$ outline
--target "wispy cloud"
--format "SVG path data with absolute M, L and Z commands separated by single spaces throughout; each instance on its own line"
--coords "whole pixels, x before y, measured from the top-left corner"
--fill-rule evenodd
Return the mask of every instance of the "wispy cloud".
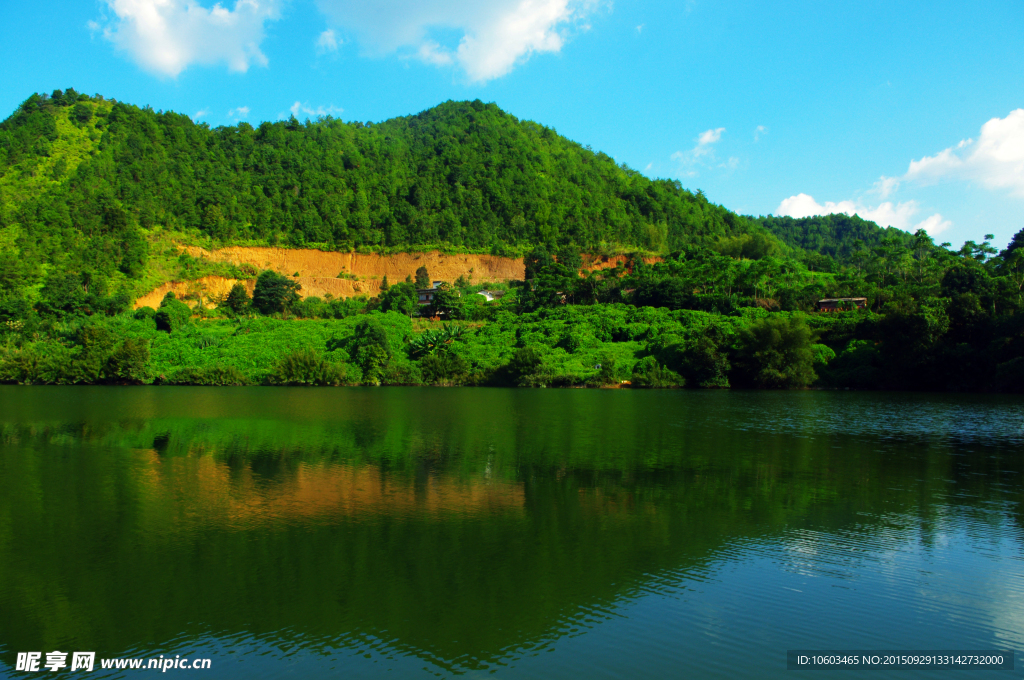
M 330 116 L 335 116 L 343 112 L 343 108 L 332 105 L 328 106 L 320 106 L 313 108 L 307 103 L 295 101 L 289 110 L 293 116 L 298 117 L 302 114 L 315 117 Z
M 320 54 L 337 51 L 340 41 L 333 29 L 329 29 L 322 32 L 318 37 L 316 44 L 317 52 Z
M 677 151 L 671 155 L 671 159 L 678 162 L 680 174 L 690 177 L 697 176 L 697 166 L 712 163 L 717 160 L 713 145 L 720 140 L 726 128 L 722 127 L 707 130 L 696 137 L 696 144 L 693 148 L 686 151 Z M 733 163 L 733 168 L 739 159 L 730 159 L 729 163 Z
M 901 183 L 899 178 L 881 176 L 874 184 L 868 193 L 877 195 L 883 200 L 887 198 L 899 189 Z
M 194 0 L 104 0 L 115 17 L 103 26 L 103 35 L 118 48 L 126 52 L 144 69 L 156 74 L 174 77 L 192 64 L 214 64 L 224 62 L 232 72 L 246 72 L 252 64 L 266 66 L 268 61 L 259 46 L 263 39 L 265 22 L 279 17 L 277 0 L 236 0 L 234 9 L 227 9 L 218 3 L 207 9 Z
M 196 112 L 192 117 L 194 121 L 198 122 L 199 119 L 208 115 L 209 114 L 209 110 L 207 107 Z
M 538 53 L 557 53 L 562 49 L 572 30 L 587 30 L 586 17 L 600 4 L 600 0 L 491 0 L 485 3 L 474 0 L 378 0 L 372 3 L 354 0 L 317 0 L 318 6 L 336 27 L 353 30 L 368 53 L 380 55 L 397 53 L 439 66 L 455 64 L 462 68 L 471 81 L 483 82 L 506 75 L 518 64 Z M 453 30 L 459 42 L 444 44 L 441 35 L 450 35 Z
M 250 112 L 250 108 L 246 106 L 243 106 L 231 109 L 227 114 L 229 118 L 246 119 Z
M 760 138 L 768 133 L 768 128 L 762 125 L 758 125 L 754 131 L 754 139 L 755 143 L 759 141 Z

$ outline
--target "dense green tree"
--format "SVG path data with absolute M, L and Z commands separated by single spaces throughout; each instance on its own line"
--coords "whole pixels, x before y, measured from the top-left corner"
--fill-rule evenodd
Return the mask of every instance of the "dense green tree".
M 362 379 L 364 384 L 380 384 L 387 370 L 392 354 L 387 330 L 375 314 L 363 317 L 354 327 L 352 336 L 348 343 L 349 354 L 362 371 Z
M 464 319 L 465 304 L 459 291 L 446 282 L 439 285 L 434 293 L 433 298 L 427 308 L 429 316 L 438 316 L 447 320 Z
M 300 285 L 291 279 L 271 270 L 265 270 L 258 276 L 255 286 L 252 301 L 252 306 L 264 315 L 268 315 L 285 311 L 293 304 L 298 301 L 298 292 Z
M 415 284 L 404 282 L 390 286 L 386 289 L 382 288 L 380 296 L 380 310 L 385 312 L 390 311 L 398 312 L 412 317 L 420 312 Z
M 763 388 L 795 388 L 809 386 L 817 378 L 813 369 L 814 357 L 811 349 L 813 338 L 811 331 L 803 320 L 797 317 L 773 316 L 757 320 L 740 333 L 732 375 L 735 385 Z

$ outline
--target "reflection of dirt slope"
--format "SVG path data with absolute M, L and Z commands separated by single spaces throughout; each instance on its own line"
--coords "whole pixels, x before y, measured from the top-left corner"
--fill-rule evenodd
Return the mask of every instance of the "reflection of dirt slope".
M 300 464 L 294 473 L 272 485 L 260 488 L 250 470 L 240 473 L 209 456 L 175 458 L 167 462 L 161 461 L 156 451 L 138 451 L 150 465 L 155 465 L 154 474 L 145 477 L 154 484 L 145 494 L 152 501 L 164 498 L 166 491 L 159 483 L 163 475 L 188 479 L 192 490 L 187 498 L 174 501 L 190 505 L 176 521 L 176 531 L 188 527 L 222 524 L 241 529 L 304 518 L 350 516 L 487 516 L 496 512 L 520 512 L 524 504 L 524 491 L 519 483 L 488 483 L 484 480 L 465 480 L 445 475 L 431 475 L 421 484 L 415 484 L 413 479 L 383 477 L 376 466 Z

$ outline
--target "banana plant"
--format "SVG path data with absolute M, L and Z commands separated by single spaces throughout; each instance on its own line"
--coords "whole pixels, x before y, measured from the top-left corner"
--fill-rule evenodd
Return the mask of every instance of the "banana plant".
M 408 349 L 411 356 L 419 357 L 433 354 L 440 350 L 447 350 L 448 346 L 462 335 L 463 328 L 455 324 L 445 324 L 436 330 L 428 330 L 415 337 L 409 342 Z

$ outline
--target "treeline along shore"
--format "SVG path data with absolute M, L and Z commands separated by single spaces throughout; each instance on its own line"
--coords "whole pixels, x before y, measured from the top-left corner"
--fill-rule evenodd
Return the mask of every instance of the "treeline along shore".
M 669 180 L 651 180 L 601 154 L 483 102 L 449 102 L 419 114 L 374 124 L 324 119 L 209 128 L 180 115 L 68 91 L 30 97 L 0 127 L 0 382 L 29 384 L 362 385 L 478 385 L 482 386 L 899 389 L 1019 392 L 1024 381 L 1024 229 L 1002 248 L 989 236 L 958 248 L 840 214 L 804 219 L 740 216 Z M 413 274 L 369 278 L 343 267 L 311 277 L 282 269 L 285 256 L 261 266 L 215 255 L 252 248 L 314 253 L 321 269 L 345 253 L 382 262 L 432 253 Z M 494 270 L 455 273 L 438 254 L 470 254 Z

